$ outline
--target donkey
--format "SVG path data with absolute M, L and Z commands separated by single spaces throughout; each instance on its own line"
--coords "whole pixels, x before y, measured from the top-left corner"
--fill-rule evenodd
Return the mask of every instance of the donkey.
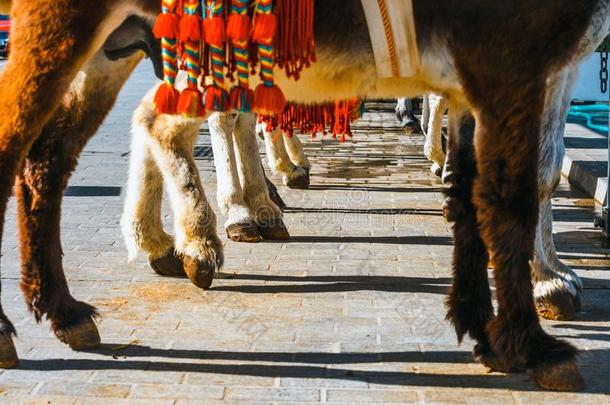
M 560 261 L 557 255 L 552 234 L 552 207 L 551 198 L 559 183 L 561 174 L 561 166 L 565 152 L 563 137 L 573 87 L 578 68 L 573 66 L 565 69 L 549 78 L 546 91 L 539 156 L 539 218 L 536 230 L 535 255 L 531 264 L 534 289 L 534 296 L 539 314 L 547 319 L 566 320 L 573 318 L 580 309 L 580 296 L 583 287 L 581 279 L 575 274 L 571 268 Z M 443 118 L 447 109 L 447 99 L 432 93 L 424 97 L 424 115 L 423 124 L 426 136 L 424 155 L 433 162 L 432 171 L 442 174 L 446 156 L 442 143 L 442 130 Z M 406 99 L 399 99 L 397 109 L 402 109 Z M 460 135 L 448 133 L 449 137 Z M 456 130 L 450 124 L 449 130 Z M 449 110 L 450 122 L 452 112 Z M 446 181 L 448 176 L 442 176 Z
M 411 135 L 421 134 L 423 131 L 423 126 L 418 117 L 416 116 L 414 104 L 419 99 L 399 98 L 395 110 L 396 117 L 405 131 L 406 134 Z M 425 97 L 423 106 L 425 111 L 426 106 Z
M 134 258 L 140 250 L 147 252 L 150 265 L 159 274 L 169 276 L 188 276 L 194 284 L 205 289 L 211 285 L 214 270 L 223 265 L 222 244 L 216 234 L 216 217 L 207 200 L 193 156 L 193 148 L 203 119 L 155 115 L 151 99 L 153 88 L 133 114 L 132 141 L 129 178 L 121 224 L 130 259 Z M 263 239 L 272 240 L 286 240 L 290 236 L 283 222 L 281 209 L 272 201 L 266 184 L 255 135 L 256 118 L 254 114 L 213 113 L 208 120 L 218 181 L 217 199 L 220 209 L 227 218 L 225 228 L 229 239 L 241 242 L 258 242 Z M 167 187 L 174 214 L 175 240 L 162 229 L 161 210 L 164 183 Z
M 423 28 L 416 31 L 422 66 L 412 78 L 378 79 L 374 53 L 361 1 L 317 0 L 316 5 L 316 38 L 318 62 L 302 74 L 300 82 L 292 83 L 279 76 L 278 82 L 290 100 L 297 102 L 317 102 L 323 98 L 342 99 L 366 96 L 384 98 L 438 92 L 447 96 L 450 110 L 466 104 L 475 118 L 474 154 L 462 154 L 476 161 L 476 170 L 464 170 L 451 200 L 456 240 L 453 283 L 448 302 L 448 318 L 454 323 L 459 341 L 467 333 L 478 342 L 474 350 L 477 359 L 492 368 L 506 370 L 523 364 L 542 388 L 569 390 L 579 389 L 584 384 L 575 363 L 575 348 L 546 334 L 539 324 L 534 305 L 529 264 L 533 256 L 538 209 L 537 165 L 546 80 L 567 64 L 574 64 L 593 50 L 610 27 L 610 0 L 557 0 L 551 5 L 534 0 L 518 0 L 500 3 L 440 0 L 432 4 L 426 0 L 413 0 L 415 21 Z M 5 118 L 0 124 L 0 211 L 4 212 L 15 174 L 79 70 L 93 56 L 113 30 L 131 14 L 152 17 L 161 11 L 157 0 L 102 0 L 93 7 L 86 1 L 60 0 L 31 2 L 19 0 L 14 3 L 14 50 L 5 69 L 0 76 L 0 108 Z M 498 311 L 494 314 L 486 272 L 488 250 L 494 256 Z M 11 345 L 9 320 L 2 314 L 4 346 Z M 72 323 L 74 329 L 90 320 L 91 312 Z M 203 264 L 198 271 L 204 279 L 214 273 Z M 497 80 L 498 72 L 502 72 L 502 80 Z
M 266 130 L 266 124 L 259 124 L 256 129 L 259 136 L 264 140 L 269 169 L 274 173 L 282 176 L 283 184 L 289 188 L 298 189 L 305 189 L 309 187 L 310 183 L 310 178 L 311 164 L 303 149 L 303 146 L 299 139 L 296 135 L 290 136 L 283 134 L 281 129 L 278 128 L 270 132 Z

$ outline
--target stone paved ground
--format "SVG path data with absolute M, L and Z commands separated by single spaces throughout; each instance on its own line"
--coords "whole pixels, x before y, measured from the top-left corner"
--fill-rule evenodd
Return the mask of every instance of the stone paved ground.
M 63 233 L 66 272 L 74 295 L 96 305 L 101 310 L 100 329 L 104 346 L 92 353 L 75 353 L 52 337 L 46 323 L 37 326 L 26 310 L 19 292 L 14 202 L 10 206 L 2 253 L 2 302 L 20 332 L 16 343 L 21 360 L 19 369 L 0 371 L 0 402 L 5 403 L 221 403 L 249 404 L 368 403 L 609 403 L 610 363 L 610 261 L 599 241 L 600 233 L 592 228 L 593 202 L 563 184 L 555 200 L 556 229 L 560 255 L 585 278 L 584 311 L 575 322 L 544 322 L 545 329 L 585 349 L 580 360 L 588 386 L 584 394 L 543 393 L 524 375 L 487 374 L 483 367 L 471 362 L 469 341 L 458 347 L 450 326 L 445 322 L 443 302 L 449 283 L 452 244 L 448 227 L 441 215 L 440 182 L 429 173 L 429 163 L 421 156 L 422 138 L 403 136 L 390 113 L 370 111 L 357 125 L 355 141 L 342 144 L 329 140 L 305 144 L 314 164 L 311 191 L 280 190 L 290 207 L 285 216 L 293 238 L 289 243 L 226 244 L 226 267 L 211 291 L 202 292 L 185 281 L 165 280 L 152 274 L 143 258 L 129 264 L 126 260 L 118 223 L 122 201 L 118 193 L 124 183 L 128 156 L 128 124 L 131 111 L 152 80 L 149 67 L 142 66 L 121 96 L 118 105 L 84 155 L 64 202 Z M 215 178 L 210 160 L 201 159 L 200 164 L 209 198 L 214 199 Z

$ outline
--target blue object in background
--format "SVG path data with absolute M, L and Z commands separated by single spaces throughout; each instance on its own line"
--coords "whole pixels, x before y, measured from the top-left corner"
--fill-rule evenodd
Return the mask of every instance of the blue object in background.
M 581 124 L 602 135 L 607 135 L 609 130 L 609 108 L 608 104 L 591 104 L 589 105 L 575 105 L 570 108 L 568 118 L 568 122 Z

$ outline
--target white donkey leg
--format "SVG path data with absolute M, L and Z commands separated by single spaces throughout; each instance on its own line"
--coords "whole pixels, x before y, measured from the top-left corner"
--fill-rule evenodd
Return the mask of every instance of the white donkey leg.
M 284 141 L 287 152 L 293 164 L 300 168 L 305 169 L 306 173 L 306 177 L 302 181 L 298 180 L 295 182 L 303 184 L 304 188 L 308 187 L 310 183 L 311 164 L 304 150 L 303 145 L 296 134 L 292 136 L 284 135 Z
M 428 102 L 429 116 L 428 128 L 426 132 L 426 138 L 424 146 L 424 154 L 433 164 L 430 170 L 439 177 L 442 173 L 442 169 L 444 165 L 446 156 L 442 144 L 442 128 L 443 120 L 447 106 L 446 100 L 442 97 L 431 94 L 427 98 Z
M 567 266 L 558 259 L 553 241 L 552 228 L 552 208 L 551 197 L 556 188 L 560 178 L 561 166 L 565 151 L 563 138 L 566 118 L 569 109 L 571 92 L 577 69 L 567 69 L 550 78 L 545 103 L 539 161 L 539 179 L 540 211 L 536 237 L 535 255 L 532 265 L 532 278 L 534 282 L 534 293 L 539 313 L 545 317 L 553 319 L 569 319 L 575 316 L 576 311 L 580 311 L 580 295 L 582 288 L 582 283 L 579 277 Z
M 428 133 L 430 117 L 430 107 L 428 94 L 423 96 L 422 109 L 422 118 L 421 122 L 423 131 L 424 133 Z
M 134 114 L 132 126 L 132 137 L 129 173 L 123 213 L 121 219 L 121 227 L 130 260 L 134 260 L 140 250 L 147 252 L 150 265 L 158 274 L 168 276 L 185 276 L 181 261 L 174 251 L 174 239 L 164 231 L 161 219 L 161 209 L 163 193 L 163 178 L 150 152 L 147 142 L 149 135 L 148 130 L 147 117 L 141 114 L 142 110 L 138 109 Z
M 208 120 L 214 154 L 214 159 L 217 176 L 217 198 L 219 209 L 226 218 L 225 227 L 228 238 L 237 242 L 255 243 L 261 241 L 262 237 L 256 225 L 255 216 L 245 200 L 238 170 L 238 163 L 236 158 L 234 138 L 233 134 L 238 115 L 233 113 L 214 113 Z
M 413 100 L 406 98 L 399 98 L 397 101 L 397 105 L 395 109 L 397 119 L 407 134 L 413 134 L 411 135 L 419 134 L 423 131 L 419 120 L 416 116 L 413 106 Z
M 307 188 L 309 184 L 305 184 L 304 180 L 308 178 L 306 169 L 296 166 L 291 160 L 285 145 L 284 137 L 280 129 L 270 132 L 266 131 L 266 124 L 261 124 L 259 127 L 264 134 L 265 144 L 269 167 L 273 173 L 282 175 L 284 184 L 289 187 L 298 189 Z
M 216 233 L 216 216 L 206 198 L 201 182 L 198 169 L 193 157 L 193 149 L 202 120 L 166 115 L 155 115 L 150 102 L 143 106 L 153 118 L 149 133 L 148 145 L 157 164 L 162 173 L 174 214 L 175 250 L 182 256 L 184 272 L 196 286 L 205 289 L 210 288 L 215 272 L 223 265 L 223 246 Z
M 282 219 L 283 215 L 281 210 L 271 199 L 262 166 L 255 133 L 256 125 L 256 116 L 252 114 L 239 114 L 235 127 L 234 137 L 238 160 L 241 183 L 246 203 L 254 213 L 258 229 L 263 238 L 269 240 L 287 240 L 290 236 Z

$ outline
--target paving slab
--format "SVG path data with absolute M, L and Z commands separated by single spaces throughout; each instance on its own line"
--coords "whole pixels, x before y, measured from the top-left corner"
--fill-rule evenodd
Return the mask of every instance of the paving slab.
M 442 187 L 422 153 L 423 137 L 403 135 L 391 112 L 376 107 L 354 125 L 354 139 L 342 144 L 332 139 L 302 139 L 313 164 L 311 190 L 279 190 L 289 207 L 284 217 L 293 237 L 292 241 L 243 246 L 226 240 L 226 266 L 210 291 L 202 292 L 186 281 L 159 278 L 149 269 L 144 256 L 127 263 L 119 225 L 129 154 L 129 121 L 131 112 L 154 81 L 149 65 L 141 65 L 122 93 L 115 108 L 84 153 L 64 201 L 62 219 L 65 271 L 74 295 L 99 307 L 102 348 L 91 352 L 73 352 L 53 337 L 46 322 L 37 325 L 24 305 L 18 286 L 19 265 L 14 200 L 10 201 L 2 248 L 2 304 L 20 332 L 15 342 L 22 363 L 18 369 L 0 371 L 0 403 L 116 403 L 204 404 L 420 403 L 491 404 L 520 403 L 608 403 L 610 367 L 610 257 L 601 244 L 601 232 L 593 228 L 595 201 L 563 182 L 554 200 L 556 239 L 560 257 L 584 278 L 583 313 L 571 322 L 543 322 L 544 329 L 577 345 L 582 351 L 580 362 L 588 386 L 583 394 L 544 393 L 523 374 L 489 374 L 471 359 L 472 342 L 468 340 L 458 347 L 452 327 L 445 321 L 444 302 L 449 285 L 452 247 L 450 228 L 441 215 Z M 209 199 L 214 202 L 216 178 L 210 156 L 204 153 L 197 160 Z M 203 150 L 210 145 L 204 130 L 197 145 Z M 166 206 L 163 219 L 170 230 L 172 216 Z

